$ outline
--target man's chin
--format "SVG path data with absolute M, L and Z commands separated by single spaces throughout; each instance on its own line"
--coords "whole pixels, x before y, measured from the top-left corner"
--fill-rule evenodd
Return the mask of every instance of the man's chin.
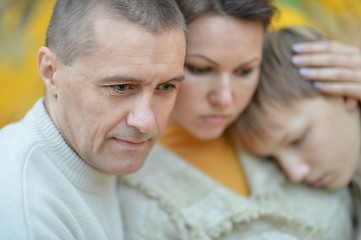
M 131 174 L 139 170 L 144 164 L 146 160 L 149 153 L 150 149 L 146 151 L 142 151 L 142 153 L 137 152 L 136 154 L 132 154 L 123 158 L 117 160 L 114 169 L 110 169 L 111 173 L 115 175 L 126 175 Z

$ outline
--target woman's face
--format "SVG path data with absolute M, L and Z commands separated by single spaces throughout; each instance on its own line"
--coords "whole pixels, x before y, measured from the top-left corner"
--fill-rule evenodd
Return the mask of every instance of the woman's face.
M 175 106 L 171 116 L 171 123 L 180 125 L 198 139 L 209 140 L 219 137 L 225 130 L 245 108 L 253 94 L 258 82 L 262 53 L 263 29 L 262 24 L 249 21 L 245 21 L 226 16 L 211 15 L 199 18 L 188 25 L 188 43 L 185 64 L 185 80 L 180 86 Z

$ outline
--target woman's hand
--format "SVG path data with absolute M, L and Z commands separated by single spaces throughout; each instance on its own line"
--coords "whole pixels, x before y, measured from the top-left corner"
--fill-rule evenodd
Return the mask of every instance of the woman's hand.
M 321 91 L 330 94 L 356 98 L 361 101 L 361 52 L 359 48 L 343 44 L 334 41 L 325 40 L 317 42 L 302 43 L 294 45 L 294 50 L 296 53 L 292 60 L 295 65 L 300 68 L 300 73 L 307 79 L 314 81 L 313 84 Z

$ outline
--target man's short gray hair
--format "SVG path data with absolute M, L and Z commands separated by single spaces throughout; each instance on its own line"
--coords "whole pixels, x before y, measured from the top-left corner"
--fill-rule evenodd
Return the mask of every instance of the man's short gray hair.
M 54 6 L 52 16 L 47 30 L 46 39 L 46 46 L 54 51 L 57 57 L 59 57 L 64 64 L 69 65 L 78 57 L 86 54 L 92 51 L 94 46 L 94 41 L 92 24 L 98 9 L 104 10 L 104 14 L 115 16 L 121 16 L 128 20 L 144 26 L 147 30 L 156 34 L 178 28 L 186 29 L 183 16 L 174 0 L 57 0 Z

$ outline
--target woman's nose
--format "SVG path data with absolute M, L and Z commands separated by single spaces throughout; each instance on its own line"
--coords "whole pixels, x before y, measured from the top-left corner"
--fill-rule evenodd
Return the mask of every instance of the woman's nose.
M 233 104 L 233 90 L 231 85 L 231 81 L 230 77 L 226 76 L 224 76 L 220 78 L 214 86 L 215 88 L 210 92 L 209 96 L 209 100 L 211 104 L 216 106 L 223 107 L 227 107 Z

